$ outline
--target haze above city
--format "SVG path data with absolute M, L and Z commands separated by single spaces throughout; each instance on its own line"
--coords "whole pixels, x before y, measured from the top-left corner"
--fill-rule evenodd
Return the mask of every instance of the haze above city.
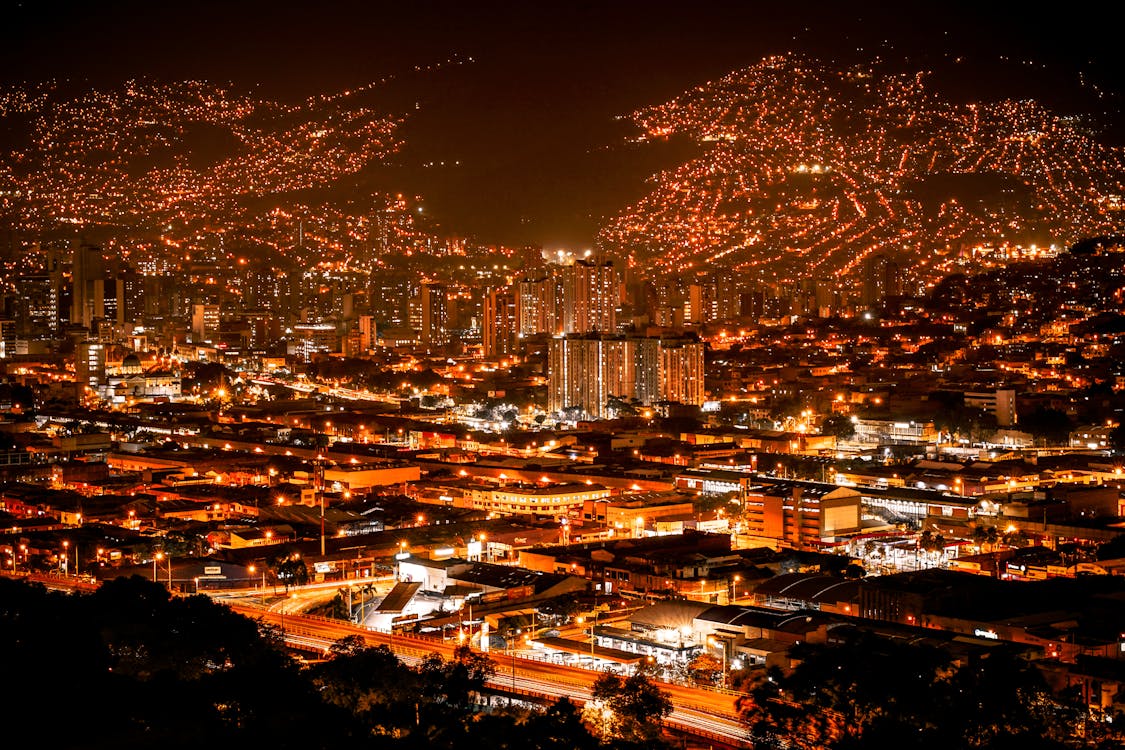
M 1111 26 L 1093 17 L 1043 17 L 1016 5 L 980 10 L 956 3 L 924 18 L 824 3 L 794 7 L 738 3 L 582 3 L 563 8 L 487 3 L 366 4 L 334 3 L 317 7 L 267 3 L 164 5 L 125 2 L 102 5 L 50 2 L 8 4 L 2 13 L 9 42 L 0 53 L 5 85 L 56 79 L 69 91 L 117 87 L 134 78 L 162 83 L 192 79 L 232 85 L 235 92 L 292 101 L 379 82 L 370 101 L 385 111 L 407 115 L 401 129 L 403 148 L 363 183 L 381 192 L 416 194 L 442 230 L 492 244 L 590 247 L 609 218 L 647 193 L 646 179 L 697 154 L 696 146 L 682 139 L 637 145 L 630 114 L 778 54 L 799 53 L 836 67 L 879 62 L 898 72 L 934 71 L 928 87 L 950 101 L 991 101 L 1032 97 L 1061 114 L 1081 113 L 1105 143 L 1117 140 L 1121 66 L 1112 53 Z

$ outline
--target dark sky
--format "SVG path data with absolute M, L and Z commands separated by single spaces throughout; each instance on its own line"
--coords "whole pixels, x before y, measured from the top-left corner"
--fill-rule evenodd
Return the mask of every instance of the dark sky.
M 1077 88 L 1078 72 L 1112 92 L 1121 92 L 1123 79 L 1114 22 L 1086 8 L 1066 15 L 1060 3 L 1050 16 L 1036 13 L 1030 4 L 939 3 L 581 2 L 329 2 L 61 2 L 53 0 L 0 1 L 0 81 L 7 84 L 55 77 L 111 86 L 131 77 L 213 79 L 291 99 L 400 74 L 399 88 L 388 91 L 398 105 L 419 103 L 405 132 L 409 142 L 400 167 L 381 174 L 379 187 L 420 193 L 445 227 L 489 241 L 589 247 L 601 216 L 644 192 L 643 178 L 679 154 L 621 147 L 628 125 L 613 118 L 644 104 L 664 101 L 686 88 L 779 52 L 798 51 L 830 61 L 870 60 L 874 55 L 915 68 L 938 66 L 946 54 L 969 55 L 977 64 L 972 75 L 941 79 L 951 94 L 979 98 L 1034 94 L 1070 110 L 1117 109 L 1120 98 L 1096 99 Z M 426 75 L 411 75 L 412 66 L 436 63 L 453 56 L 475 61 Z M 1013 62 L 1024 58 L 1050 65 L 1028 80 Z M 421 163 L 444 160 L 460 167 L 422 168 Z

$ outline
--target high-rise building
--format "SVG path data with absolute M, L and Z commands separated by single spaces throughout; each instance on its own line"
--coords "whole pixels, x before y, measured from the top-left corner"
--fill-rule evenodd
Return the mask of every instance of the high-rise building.
M 515 294 L 504 290 L 491 290 L 484 299 L 482 319 L 482 349 L 485 357 L 494 357 L 512 354 L 515 348 L 517 330 Z
M 280 336 L 280 327 L 277 316 L 267 310 L 243 310 L 238 316 L 246 333 L 247 345 L 254 349 L 262 349 L 266 347 Z
M 863 289 L 860 302 L 865 306 L 876 306 L 881 304 L 886 297 L 899 296 L 902 292 L 901 268 L 894 260 L 883 254 L 877 254 L 867 259 L 864 266 Z
M 700 406 L 704 401 L 703 374 L 703 345 L 695 340 L 628 337 L 588 334 L 551 339 L 548 351 L 548 410 L 555 412 L 577 407 L 588 418 L 604 418 L 611 415 L 614 400 L 649 405 L 662 400 Z
M 546 270 L 517 281 L 515 289 L 518 335 L 527 336 L 543 333 L 553 335 L 596 332 L 613 333 L 616 328 L 617 309 L 621 302 L 621 283 L 611 261 L 578 260 L 568 265 L 549 265 Z
M 76 384 L 80 396 L 87 387 L 95 391 L 99 390 L 106 382 L 106 344 L 97 341 L 87 340 L 81 342 L 76 346 L 75 357 Z
M 17 282 L 19 296 L 19 304 L 17 310 L 17 327 L 22 335 L 32 337 L 54 336 L 59 331 L 59 314 L 60 292 L 57 279 L 51 274 L 36 274 L 20 276 Z
M 221 321 L 219 304 L 193 304 L 192 309 L 192 332 L 196 341 L 208 341 L 218 337 Z
M 292 326 L 293 338 L 288 347 L 288 353 L 294 355 L 304 362 L 311 362 L 317 354 L 336 352 L 340 350 L 340 338 L 336 326 L 330 323 L 303 323 Z
M 106 275 L 105 260 L 100 247 L 83 244 L 75 249 L 72 267 L 73 290 L 71 300 L 71 323 L 80 324 L 88 329 L 92 328 L 94 320 L 105 317 L 104 307 Z
M 375 347 L 377 335 L 377 326 L 374 316 L 370 315 L 359 315 L 357 323 L 357 327 L 359 334 L 359 348 L 361 352 L 367 352 Z
M 700 342 L 687 339 L 667 339 L 660 342 L 658 379 L 660 392 L 659 400 L 692 405 L 702 405 L 705 399 L 704 376 L 704 345 Z
M 688 286 L 684 306 L 683 322 L 693 326 L 699 326 L 718 321 L 734 319 L 740 316 L 740 290 L 735 282 L 728 278 L 705 278 Z
M 616 311 L 620 301 L 620 283 L 612 262 L 577 260 L 572 265 L 563 267 L 563 287 L 564 307 L 563 311 L 564 331 L 570 333 L 602 332 L 613 333 L 616 328 Z
M 430 282 L 421 284 L 419 301 L 420 305 L 420 337 L 423 344 L 428 347 L 444 346 L 448 341 L 448 308 L 447 291 L 444 285 Z
M 120 299 L 119 322 L 125 322 L 134 323 L 138 322 L 143 318 L 145 309 L 145 298 L 144 277 L 137 273 L 136 269 L 126 268 L 118 275 L 119 293 Z
M 515 286 L 516 298 L 517 334 L 521 336 L 530 336 L 541 333 L 559 334 L 563 332 L 562 322 L 556 313 L 560 302 L 559 284 L 555 275 L 546 274 L 518 280 Z

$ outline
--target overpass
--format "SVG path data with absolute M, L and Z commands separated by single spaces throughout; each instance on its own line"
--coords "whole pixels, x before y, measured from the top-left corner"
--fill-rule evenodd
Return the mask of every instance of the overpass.
M 456 642 L 410 634 L 392 634 L 373 631 L 342 621 L 305 615 L 288 614 L 242 603 L 226 603 L 233 611 L 282 628 L 287 645 L 296 650 L 319 655 L 326 654 L 333 642 L 347 636 L 358 636 L 370 647 L 385 645 L 406 663 L 416 663 L 432 653 L 449 660 L 458 646 Z M 488 655 L 496 664 L 497 671 L 487 686 L 495 692 L 512 694 L 538 701 L 548 701 L 567 696 L 580 705 L 591 699 L 591 688 L 600 673 L 527 657 L 493 652 Z M 659 683 L 659 689 L 668 693 L 673 705 L 673 712 L 664 722 L 669 729 L 730 747 L 750 747 L 747 731 L 740 723 L 735 703 L 738 693 L 705 689 L 669 683 Z

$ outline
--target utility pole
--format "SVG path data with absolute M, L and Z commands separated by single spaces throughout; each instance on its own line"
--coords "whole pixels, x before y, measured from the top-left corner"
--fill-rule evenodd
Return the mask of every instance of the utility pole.
M 325 526 L 325 503 L 323 473 L 323 456 L 318 453 L 316 460 L 314 471 L 315 482 L 314 486 L 319 497 L 320 505 L 320 554 L 323 559 L 326 553 Z

